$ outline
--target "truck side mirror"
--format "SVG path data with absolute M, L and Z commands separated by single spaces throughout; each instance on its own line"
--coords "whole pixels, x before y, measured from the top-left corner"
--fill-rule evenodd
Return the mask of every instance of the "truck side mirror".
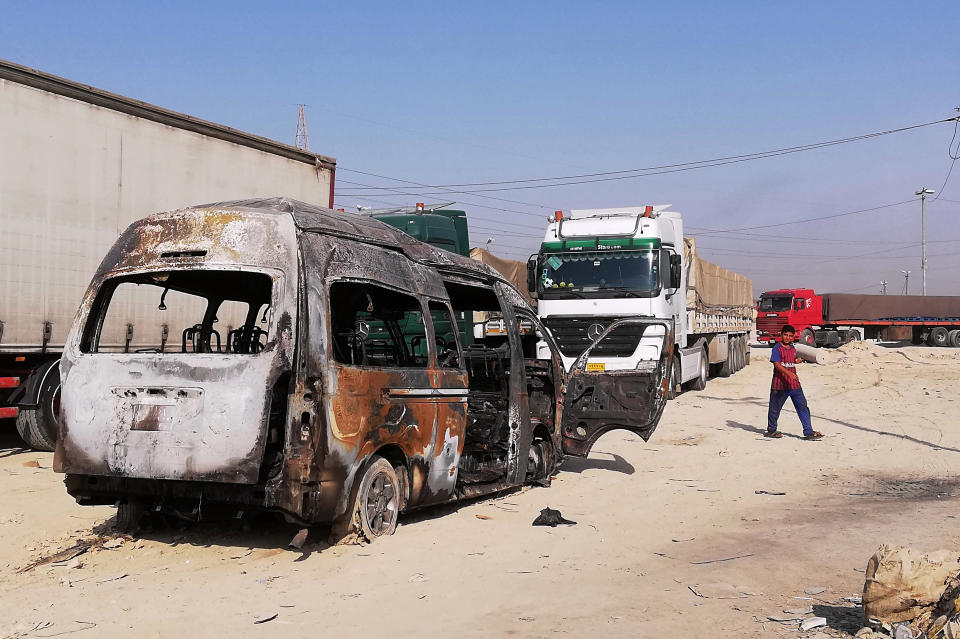
M 804 306 L 804 300 L 802 299 L 796 299 L 794 302 L 794 306 L 795 310 L 803 310 Z
M 538 263 L 538 255 L 534 254 L 529 257 L 527 263 L 527 286 L 528 292 L 532 295 L 536 293 L 537 285 Z
M 670 254 L 670 288 L 675 289 L 679 289 L 681 285 L 681 256 L 678 254 Z

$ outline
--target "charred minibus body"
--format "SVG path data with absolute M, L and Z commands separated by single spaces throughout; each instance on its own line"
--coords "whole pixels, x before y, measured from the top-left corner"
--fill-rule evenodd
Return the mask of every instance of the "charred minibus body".
M 518 292 L 486 265 L 426 245 L 381 222 L 280 198 L 221 203 L 150 216 L 130 226 L 103 260 L 80 308 L 61 361 L 62 397 L 55 470 L 66 474 L 67 490 L 82 504 L 119 504 L 118 525 L 133 526 L 145 510 L 159 510 L 196 520 L 216 511 L 273 510 L 300 524 L 336 522 L 340 532 L 358 531 L 369 538 L 393 532 L 399 511 L 493 492 L 532 481 L 548 482 L 564 452 L 586 456 L 594 440 L 611 428 L 628 428 L 648 438 L 659 418 L 667 382 L 660 373 L 628 383 L 632 405 L 621 410 L 640 411 L 642 423 L 597 419 L 596 405 L 588 420 L 563 419 L 563 389 L 569 380 L 582 396 L 592 381 L 582 370 L 576 381 L 566 379 L 555 343 Z M 471 339 L 474 314 L 501 312 L 508 328 L 505 336 Z M 138 335 L 135 322 L 154 312 L 164 319 L 160 335 Z M 536 359 L 538 340 L 550 344 L 551 359 Z M 536 327 L 533 333 L 518 330 L 521 322 Z

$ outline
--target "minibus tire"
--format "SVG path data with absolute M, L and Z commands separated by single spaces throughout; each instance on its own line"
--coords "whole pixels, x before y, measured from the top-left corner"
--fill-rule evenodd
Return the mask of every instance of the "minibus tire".
M 360 481 L 354 508 L 361 533 L 370 542 L 379 537 L 391 535 L 396 531 L 401 501 L 400 484 L 395 470 L 388 460 L 379 456 L 373 456 Z
M 146 511 L 145 507 L 141 501 L 135 499 L 131 499 L 118 504 L 114 528 L 117 532 L 124 533 L 131 533 L 139 530 L 141 524 Z

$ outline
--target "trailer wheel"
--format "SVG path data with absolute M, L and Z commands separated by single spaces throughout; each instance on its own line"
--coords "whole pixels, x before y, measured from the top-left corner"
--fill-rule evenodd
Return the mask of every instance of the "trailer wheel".
M 944 347 L 949 345 L 949 334 L 946 328 L 942 327 L 936 327 L 931 330 L 927 340 L 928 345 L 932 347 Z
M 736 370 L 735 372 L 738 372 L 744 368 L 745 364 L 745 351 L 743 338 L 739 336 L 735 338 Z
M 681 372 L 681 361 L 679 355 L 675 355 L 673 361 L 670 372 L 668 384 L 667 399 L 670 400 L 675 399 L 681 392 L 680 386 Z
M 949 346 L 956 348 L 960 346 L 960 329 L 953 329 L 948 332 L 948 340 Z
M 800 338 L 800 343 L 807 346 L 815 347 L 817 346 L 815 333 L 809 328 L 807 328 L 802 331 Z
M 717 377 L 728 377 L 732 374 L 733 354 L 734 345 L 732 340 L 728 340 L 728 352 L 726 360 L 718 364 L 717 373 Z
M 60 378 L 58 366 L 54 365 L 48 372 L 42 381 L 39 392 L 38 407 L 34 409 L 20 409 L 16 419 L 16 427 L 19 434 L 29 447 L 35 450 L 48 451 L 53 451 L 56 445 L 57 433 L 57 416 L 59 411 L 60 397 Z

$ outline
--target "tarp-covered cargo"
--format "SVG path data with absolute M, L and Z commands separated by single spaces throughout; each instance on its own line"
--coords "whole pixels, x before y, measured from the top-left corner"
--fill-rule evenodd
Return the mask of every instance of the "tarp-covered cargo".
M 852 320 L 871 321 L 891 319 L 906 319 L 910 318 L 923 319 L 953 319 L 960 318 L 960 296 L 905 296 L 883 295 L 841 294 L 824 294 L 823 299 L 823 316 L 825 322 L 833 323 Z
M 685 261 L 687 265 L 686 279 L 687 283 L 687 308 L 701 312 L 749 317 L 753 318 L 753 292 L 752 281 L 744 276 L 704 260 L 697 255 L 695 240 L 691 238 L 684 238 Z
M 523 296 L 530 304 L 537 306 L 534 300 L 527 289 L 526 276 L 526 263 L 514 260 L 510 260 L 497 257 L 484 249 L 476 247 L 470 250 L 470 258 L 477 260 L 492 267 L 510 282 Z

